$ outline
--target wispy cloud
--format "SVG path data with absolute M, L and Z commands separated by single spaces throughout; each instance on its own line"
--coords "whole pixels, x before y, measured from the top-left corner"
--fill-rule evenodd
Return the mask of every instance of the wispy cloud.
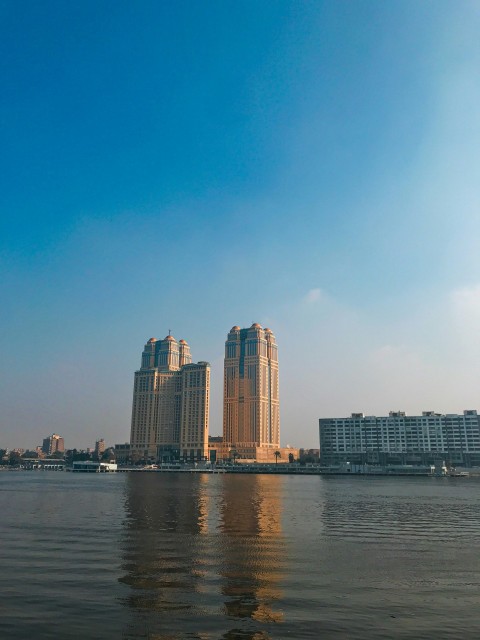
M 309 290 L 303 299 L 305 303 L 311 304 L 315 303 L 319 301 L 324 298 L 324 294 L 322 290 L 319 288 L 314 288 Z

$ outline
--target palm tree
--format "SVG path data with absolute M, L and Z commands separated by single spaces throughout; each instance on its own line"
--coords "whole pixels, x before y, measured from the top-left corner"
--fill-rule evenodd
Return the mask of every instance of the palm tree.
M 236 449 L 233 449 L 229 451 L 230 455 L 233 460 L 233 464 L 235 464 L 236 458 L 240 457 Z
M 281 456 L 281 452 L 277 450 L 274 453 L 276 465 L 278 461 L 279 456 L 280 458 Z

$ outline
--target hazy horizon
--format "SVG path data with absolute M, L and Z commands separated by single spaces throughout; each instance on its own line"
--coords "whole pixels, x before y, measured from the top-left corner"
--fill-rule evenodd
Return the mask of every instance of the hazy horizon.
M 129 440 L 133 379 L 146 340 L 168 334 L 188 340 L 194 361 L 207 360 L 212 364 L 210 435 L 222 434 L 223 345 L 230 327 L 258 322 L 273 329 L 279 349 L 281 445 L 318 447 L 318 417 L 347 416 L 358 411 L 378 415 L 401 409 L 413 415 L 427 409 L 451 414 L 480 407 L 480 164 L 477 160 L 480 146 L 480 8 L 468 1 L 253 2 L 143 2 L 136 5 L 106 1 L 72 4 L 53 1 L 23 5 L 8 0 L 0 6 L 2 47 L 0 123 L 2 131 L 0 249 L 1 348 L 0 447 L 34 447 L 53 432 L 63 435 L 67 447 L 92 447 L 98 437 L 111 444 Z

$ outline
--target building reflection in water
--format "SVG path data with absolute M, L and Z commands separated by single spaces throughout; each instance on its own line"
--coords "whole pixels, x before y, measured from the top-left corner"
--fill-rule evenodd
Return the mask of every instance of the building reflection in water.
M 284 479 L 278 476 L 256 475 L 248 476 L 226 475 L 224 479 L 221 512 L 221 530 L 223 535 L 221 575 L 225 579 L 221 592 L 229 598 L 224 603 L 227 616 L 242 619 L 248 619 L 262 623 L 277 623 L 282 621 L 283 613 L 277 605 L 282 595 L 280 585 L 282 578 L 286 553 L 282 533 L 281 521 L 282 513 L 282 487 Z M 252 629 L 235 629 L 222 636 L 229 640 L 237 637 L 257 639 L 270 637 L 266 630 L 257 627 Z
M 202 545 L 200 539 L 207 533 L 207 522 L 208 498 L 205 491 L 207 479 L 203 474 L 178 474 L 130 473 L 127 477 L 125 507 L 126 517 L 122 569 L 126 572 L 120 581 L 132 588 L 126 603 L 137 614 L 126 633 L 126 637 L 172 638 L 171 634 L 163 634 L 162 627 L 168 628 L 171 619 L 177 619 L 194 606 L 198 583 L 202 576 L 201 563 Z
M 130 614 L 124 638 L 146 637 L 157 640 L 188 638 L 202 640 L 222 639 L 227 640 L 266 640 L 283 615 L 279 604 L 286 552 L 281 526 L 283 478 L 278 476 L 136 473 L 129 473 L 126 482 L 124 535 L 122 549 L 122 582 L 128 589 L 124 602 Z

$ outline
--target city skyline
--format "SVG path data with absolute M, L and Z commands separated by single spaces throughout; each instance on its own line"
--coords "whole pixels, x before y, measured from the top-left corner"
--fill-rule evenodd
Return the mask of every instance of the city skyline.
M 195 345 L 195 360 L 211 362 L 210 434 L 222 435 L 224 334 L 232 325 L 273 327 L 280 347 L 282 446 L 318 447 L 318 418 L 361 412 L 380 415 L 399 407 L 414 415 L 432 406 L 441 413 L 479 406 L 480 354 L 480 235 L 479 116 L 480 12 L 470 1 L 312 2 L 293 1 L 184 3 L 143 2 L 138 6 L 89 0 L 73 6 L 53 0 L 26 7 L 9 0 L 2 4 L 0 28 L 4 64 L 0 70 L 4 98 L 0 106 L 3 154 L 0 159 L 0 323 L 0 447 L 33 447 L 48 433 L 61 433 L 68 447 L 81 448 L 102 436 L 107 443 L 127 442 L 130 432 L 132 371 L 137 367 L 138 347 L 150 335 L 167 335 L 169 327 Z

